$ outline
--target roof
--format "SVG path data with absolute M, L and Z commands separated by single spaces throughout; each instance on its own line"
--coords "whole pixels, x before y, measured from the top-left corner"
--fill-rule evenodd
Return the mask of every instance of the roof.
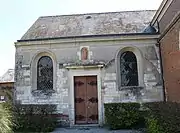
M 13 82 L 14 82 L 14 69 L 10 69 L 1 77 L 0 78 L 0 83 Z
M 69 15 L 51 16 L 47 16 L 39 17 L 36 21 L 30 28 L 23 36 L 20 40 L 29 40 L 38 39 L 53 38 L 73 36 L 77 36 L 98 35 L 116 34 L 137 33 L 141 33 L 148 26 L 152 19 L 156 11 L 152 10 L 143 10 L 141 11 L 132 11 L 114 12 L 100 13 L 78 14 Z

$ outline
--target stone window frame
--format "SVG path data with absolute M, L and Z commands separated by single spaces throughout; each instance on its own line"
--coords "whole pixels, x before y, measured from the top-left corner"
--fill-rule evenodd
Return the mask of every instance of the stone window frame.
M 40 58 L 44 56 L 47 56 L 51 58 L 53 63 L 53 89 L 55 92 L 56 88 L 56 77 L 57 67 L 57 63 L 55 54 L 50 51 L 41 51 L 37 53 L 36 53 L 32 59 L 31 64 L 31 73 L 30 71 L 31 75 L 31 89 L 32 87 L 31 91 L 36 91 L 34 90 L 40 91 L 42 90 L 38 90 L 37 87 L 37 65 Z
M 120 65 L 120 60 L 121 54 L 127 51 L 133 52 L 135 54 L 137 61 L 138 78 L 138 86 L 135 87 L 143 87 L 144 85 L 144 73 L 143 75 L 144 71 L 143 60 L 142 56 L 143 58 L 142 54 L 138 48 L 134 47 L 125 47 L 119 50 L 118 51 L 116 55 L 116 61 L 115 59 L 116 65 L 116 75 L 117 81 L 116 79 L 117 85 L 117 90 L 122 90 L 126 88 L 130 88 L 135 86 L 123 86 L 122 88 L 121 84 Z

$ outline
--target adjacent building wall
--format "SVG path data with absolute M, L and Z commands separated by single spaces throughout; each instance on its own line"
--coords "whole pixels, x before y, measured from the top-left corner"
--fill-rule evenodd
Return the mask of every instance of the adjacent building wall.
M 174 18 L 177 17 L 177 16 L 180 11 L 180 1 L 178 0 L 170 0 L 168 1 L 172 1 L 168 8 L 166 10 L 159 22 L 159 29 L 161 33 L 165 31 L 170 23 L 171 23 Z
M 164 36 L 160 41 L 161 50 L 162 56 L 162 61 L 164 77 L 164 82 L 167 98 L 168 101 L 176 101 L 180 102 L 180 89 L 179 91 L 180 85 L 180 62 L 180 51 L 179 53 L 180 45 L 180 18 Z
M 13 100 L 13 94 L 14 86 L 14 82 L 2 82 L 4 83 L 0 82 L 0 102 L 6 102 L 4 101 L 12 102 Z
M 179 65 L 180 60 L 179 56 L 180 54 L 179 49 L 180 51 L 180 1 L 178 0 L 169 0 L 164 6 L 164 7 L 160 13 L 158 19 L 157 17 L 157 21 L 159 25 L 160 36 L 159 40 L 161 52 L 162 59 L 163 73 L 164 83 L 166 94 L 166 100 L 180 102 L 180 89 L 179 91 L 180 83 L 180 63 Z M 167 0 L 163 0 L 165 1 Z

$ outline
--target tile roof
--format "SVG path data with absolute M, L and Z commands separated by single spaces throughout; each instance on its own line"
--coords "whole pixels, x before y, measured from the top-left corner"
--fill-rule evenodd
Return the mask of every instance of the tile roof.
M 21 40 L 41 39 L 48 38 L 56 38 L 60 37 L 77 36 L 95 35 L 114 34 L 136 33 L 141 33 L 149 24 L 153 17 L 156 11 L 152 10 L 143 10 L 141 11 L 129 11 L 115 12 L 99 13 L 79 14 L 67 15 L 53 16 L 49 16 L 39 17 L 37 20 L 22 37 Z

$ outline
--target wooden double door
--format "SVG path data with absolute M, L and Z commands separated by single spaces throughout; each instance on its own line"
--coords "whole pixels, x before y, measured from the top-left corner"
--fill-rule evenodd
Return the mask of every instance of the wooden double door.
M 98 122 L 98 101 L 97 84 L 97 76 L 76 76 L 78 77 L 74 77 L 74 94 L 75 100 L 74 98 L 75 106 L 75 124 L 97 124 Z

